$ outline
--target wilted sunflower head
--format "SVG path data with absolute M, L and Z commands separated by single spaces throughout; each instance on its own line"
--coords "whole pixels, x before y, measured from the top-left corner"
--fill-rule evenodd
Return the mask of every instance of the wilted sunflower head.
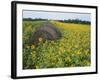
M 40 36 L 38 39 L 39 42 L 42 42 L 43 40 L 42 36 L 41 38 Z

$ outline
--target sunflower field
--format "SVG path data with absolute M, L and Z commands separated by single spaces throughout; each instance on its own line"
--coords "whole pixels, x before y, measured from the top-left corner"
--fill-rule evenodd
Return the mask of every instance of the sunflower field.
M 53 68 L 70 67 L 79 67 L 90 66 L 91 64 L 91 59 L 90 37 L 90 25 L 84 24 L 65 23 L 51 20 L 49 23 L 54 25 L 55 27 L 59 28 L 60 31 L 62 35 L 61 39 L 55 40 L 47 40 L 44 42 L 42 42 L 42 38 L 39 38 L 39 42 L 40 42 L 38 46 L 35 46 L 33 43 L 31 46 L 28 44 L 29 38 L 31 35 L 36 29 L 36 28 L 41 27 L 44 23 L 46 21 L 23 21 L 23 55 L 23 69 L 36 69 L 49 68 Z

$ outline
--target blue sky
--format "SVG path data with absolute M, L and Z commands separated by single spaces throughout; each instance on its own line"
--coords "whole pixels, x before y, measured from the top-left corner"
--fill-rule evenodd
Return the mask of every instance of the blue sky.
M 87 13 L 77 13 L 65 12 L 67 13 L 61 12 L 53 12 L 39 11 L 34 11 L 24 10 L 23 13 L 23 18 L 34 18 L 32 19 L 37 18 L 49 19 L 58 20 L 62 20 L 67 19 L 65 20 L 70 19 L 78 19 L 87 21 L 91 21 L 91 14 Z

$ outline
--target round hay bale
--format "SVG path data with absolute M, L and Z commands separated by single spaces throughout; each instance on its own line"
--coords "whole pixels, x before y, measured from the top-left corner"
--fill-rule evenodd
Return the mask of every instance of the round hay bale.
M 60 38 L 61 36 L 61 34 L 59 30 L 58 29 L 58 28 L 51 26 L 53 25 L 47 24 L 49 25 L 44 25 L 44 26 L 39 28 L 34 32 L 33 32 L 31 37 L 30 40 L 30 44 L 32 44 L 36 45 L 40 42 L 44 42 L 46 40 L 56 40 Z

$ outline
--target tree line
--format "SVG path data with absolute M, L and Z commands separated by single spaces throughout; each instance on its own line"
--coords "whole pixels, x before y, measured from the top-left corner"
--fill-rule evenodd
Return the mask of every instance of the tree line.
M 84 20 L 74 19 L 70 19 L 66 20 L 58 20 L 58 21 L 67 23 L 71 23 L 82 24 L 91 24 L 91 22 L 89 21 L 84 21 L 86 20 L 82 21 Z
M 92 24 L 90 23 L 92 22 L 83 20 L 77 19 L 69 19 L 67 20 L 55 20 L 57 21 L 66 23 L 70 23 L 83 24 Z M 37 18 L 34 19 L 30 18 L 23 18 L 23 21 L 49 21 L 51 19 L 47 19 Z
M 29 18 L 23 18 L 23 21 L 47 21 L 48 19 L 36 18 L 35 19 Z

